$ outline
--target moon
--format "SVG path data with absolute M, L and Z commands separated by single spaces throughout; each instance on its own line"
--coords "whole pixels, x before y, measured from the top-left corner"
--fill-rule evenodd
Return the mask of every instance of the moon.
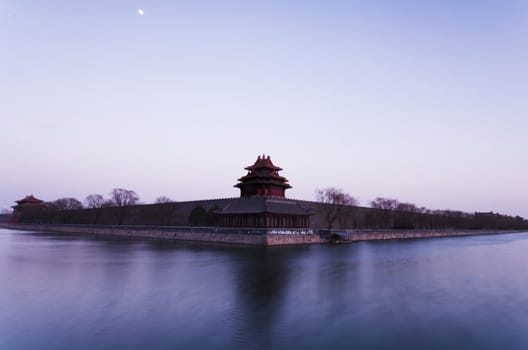
M 137 12 L 140 16 L 143 16 L 144 12 L 144 10 L 142 9 L 138 9 Z

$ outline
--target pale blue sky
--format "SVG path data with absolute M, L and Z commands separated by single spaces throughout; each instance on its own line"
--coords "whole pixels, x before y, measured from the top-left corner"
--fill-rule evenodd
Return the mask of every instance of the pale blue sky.
M 525 0 L 363 1 L 55 1 L 1 0 L 0 5 L 0 65 L 1 167 L 0 206 L 5 207 L 30 192 L 47 201 L 72 195 L 82 200 L 90 193 L 107 194 L 114 187 L 134 189 L 146 203 L 161 195 L 180 200 L 238 196 L 238 190 L 232 187 L 259 154 L 268 153 L 294 187 L 286 193 L 289 197 L 313 200 L 315 188 L 339 186 L 366 204 L 377 196 L 391 197 L 435 209 L 455 209 L 467 211 L 495 211 L 528 217 L 527 151 L 528 111 L 528 4 Z

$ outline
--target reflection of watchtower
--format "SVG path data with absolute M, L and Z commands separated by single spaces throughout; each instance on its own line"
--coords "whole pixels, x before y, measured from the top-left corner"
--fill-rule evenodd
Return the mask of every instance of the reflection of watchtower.
M 269 156 L 262 155 L 258 157 L 254 164 L 245 168 L 249 173 L 237 180 L 240 182 L 234 186 L 240 188 L 241 192 L 241 197 L 251 196 L 255 195 L 260 196 L 264 196 L 285 197 L 285 190 L 291 188 L 286 178 L 279 175 L 278 172 L 282 170 L 282 168 L 275 166 L 272 162 Z
M 35 197 L 31 194 L 20 200 L 14 201 L 18 204 L 12 207 L 14 211 L 14 214 L 20 213 L 22 211 L 26 209 L 31 209 L 40 207 L 40 206 L 45 202 Z

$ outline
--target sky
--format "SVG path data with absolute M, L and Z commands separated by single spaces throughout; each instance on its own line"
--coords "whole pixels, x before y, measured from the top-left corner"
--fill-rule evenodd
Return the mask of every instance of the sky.
M 286 196 L 313 201 L 317 188 L 338 187 L 357 198 L 366 207 L 375 197 L 389 197 L 433 209 L 498 212 L 528 218 L 528 95 L 528 3 L 524 0 L 488 0 L 238 1 L 119 0 L 63 1 L 0 0 L 0 208 L 6 208 L 29 193 L 49 202 L 62 197 L 84 198 L 91 193 L 107 194 L 116 187 L 134 190 L 145 204 L 162 195 L 177 200 L 235 197 L 240 193 L 233 186 L 260 154 L 270 155 L 292 186 Z

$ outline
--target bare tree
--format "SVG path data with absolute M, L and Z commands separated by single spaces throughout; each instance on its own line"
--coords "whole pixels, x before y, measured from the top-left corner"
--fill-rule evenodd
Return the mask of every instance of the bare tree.
M 394 222 L 394 228 L 403 229 L 412 229 L 416 228 L 417 222 L 416 218 L 420 211 L 420 210 L 415 204 L 409 203 L 398 203 L 396 207 Z
M 121 188 L 116 188 L 111 191 L 110 194 L 111 199 L 110 200 L 113 206 L 117 207 L 117 213 L 118 225 L 122 225 L 126 216 L 127 216 L 129 207 L 136 204 L 139 200 L 138 195 L 134 191 Z
M 156 198 L 155 202 L 156 204 L 167 203 L 173 202 L 173 200 L 166 196 L 160 196 Z
M 83 207 L 81 202 L 75 198 L 61 198 L 54 201 L 50 203 L 49 208 L 51 211 L 52 216 L 58 217 L 61 223 L 69 223 L 72 218 L 72 210 L 82 209 Z
M 97 224 L 101 215 L 102 211 L 102 207 L 105 205 L 105 201 L 104 197 L 100 194 L 92 194 L 88 196 L 87 196 L 85 200 L 85 201 L 87 208 L 89 208 L 93 209 L 93 215 L 94 213 L 93 222 L 95 224 Z
M 148 210 L 147 221 L 153 224 L 158 225 L 163 225 L 167 226 L 171 224 L 171 220 L 177 211 L 177 206 L 175 202 L 166 196 L 157 197 L 153 206 L 150 206 L 150 210 Z
M 87 208 L 99 208 L 103 207 L 105 201 L 102 195 L 98 194 L 91 194 L 85 198 L 85 203 Z
M 121 207 L 135 205 L 139 201 L 139 197 L 134 191 L 121 188 L 114 188 L 110 193 L 110 197 L 112 202 L 114 206 Z
M 375 209 L 379 209 L 379 213 L 381 217 L 382 226 L 385 228 L 390 228 L 392 225 L 393 217 L 393 213 L 397 207 L 399 202 L 395 199 L 378 197 L 373 201 L 371 203 L 371 207 Z
M 62 198 L 58 199 L 53 202 L 52 203 L 55 209 L 60 210 L 69 210 L 82 209 L 83 207 L 82 203 L 78 200 L 75 198 L 70 198 Z
M 102 209 L 103 208 L 115 207 L 116 206 L 112 199 L 108 199 L 104 200 L 104 201 L 102 205 Z
M 358 201 L 353 197 L 347 193 L 340 189 L 331 187 L 330 188 L 320 189 L 316 189 L 316 200 L 323 204 L 319 206 L 319 212 L 323 217 L 328 229 L 332 229 L 333 224 L 337 221 L 340 227 L 341 228 L 345 228 L 347 220 L 353 217 Z
M 399 204 L 398 200 L 395 199 L 378 197 L 373 201 L 371 203 L 371 207 L 374 208 L 388 210 L 395 210 Z

